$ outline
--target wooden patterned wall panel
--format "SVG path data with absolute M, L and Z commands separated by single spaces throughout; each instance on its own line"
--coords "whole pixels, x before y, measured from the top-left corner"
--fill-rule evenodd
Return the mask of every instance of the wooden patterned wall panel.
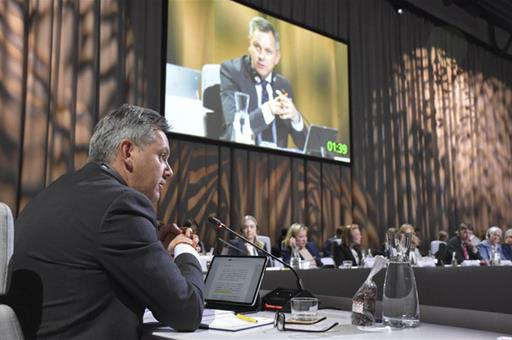
M 259 233 L 263 235 L 269 235 L 270 225 L 269 214 L 270 204 L 269 191 L 270 193 L 269 182 L 269 158 L 266 153 L 257 151 L 249 151 L 248 166 L 247 173 L 248 193 L 247 197 L 248 201 L 246 211 L 241 212 L 241 216 L 248 215 L 252 215 L 257 219 L 258 223 Z
M 341 225 L 342 201 L 341 202 L 342 193 L 341 195 L 342 186 L 341 173 L 339 165 L 330 163 L 324 163 L 322 166 L 322 204 L 321 202 L 322 208 L 322 241 L 334 235 L 333 231 L 337 226 Z
M 8 156 L 10 161 L 0 164 L 1 200 L 8 202 L 16 215 L 34 195 L 61 175 L 82 166 L 87 161 L 88 143 L 94 126 L 100 116 L 122 103 L 144 104 L 145 99 L 143 94 L 148 85 L 143 79 L 144 70 L 139 67 L 147 51 L 141 46 L 152 47 L 154 40 L 135 39 L 132 18 L 144 27 L 135 26 L 143 32 L 148 22 L 143 15 L 151 12 L 156 3 L 114 0 L 71 0 L 23 1 L 7 0 L 0 3 L 0 23 L 1 27 L 0 46 L 0 79 L 1 137 L 0 160 Z
M 308 160 L 306 163 L 306 221 L 302 222 L 309 227 L 309 240 L 316 242 L 318 245 L 322 243 L 322 212 L 323 214 L 322 205 L 322 172 L 321 167 L 322 165 L 320 161 Z
M 348 167 L 340 167 L 341 184 L 340 182 L 341 187 L 340 191 L 341 219 L 340 224 L 346 225 L 352 223 L 353 219 L 352 210 L 353 201 L 352 203 L 352 190 L 351 169 Z
M 179 186 L 179 175 L 182 171 L 181 170 L 180 154 L 181 146 L 181 141 L 171 138 L 169 140 L 170 152 L 169 163 L 174 174 L 167 180 L 166 185 L 160 199 L 158 208 L 158 218 L 164 223 L 174 223 L 178 221 L 178 208 Z
M 274 241 L 279 234 L 282 228 L 288 228 L 294 221 L 291 220 L 292 204 L 292 196 L 291 187 L 292 181 L 291 162 L 290 157 L 273 154 L 269 154 L 269 159 L 268 190 L 269 194 L 267 203 L 269 219 L 269 234 Z
M 22 93 L 26 90 L 24 80 L 24 50 L 26 43 L 24 35 L 24 7 L 13 1 L 1 1 L 0 6 L 0 135 L 0 200 L 8 205 L 16 217 L 18 210 L 18 199 L 20 187 L 20 171 L 23 155 L 23 136 L 25 123 L 24 97 Z M 35 182 L 42 181 L 39 170 L 33 174 L 40 177 L 34 179 Z
M 306 211 L 306 200 L 305 195 L 306 191 L 305 168 L 305 163 L 304 159 L 298 158 L 291 158 L 291 167 L 290 171 L 291 175 L 291 190 L 292 210 L 292 214 L 291 219 L 292 223 L 297 221 L 306 221 L 307 212 Z M 276 229 L 276 232 L 279 236 L 280 231 Z
M 200 236 L 204 239 L 211 241 L 215 240 L 215 233 L 210 232 L 213 230 L 207 222 L 207 217 L 212 213 L 216 214 L 218 203 L 217 189 L 218 167 L 218 147 L 203 144 L 194 142 L 182 142 L 180 144 L 180 162 L 179 183 L 178 218 L 176 222 L 180 225 L 183 225 L 187 219 L 195 220 L 199 227 Z
M 220 219 L 224 221 L 227 225 L 231 225 L 233 223 L 230 217 L 231 205 L 233 199 L 231 193 L 231 181 L 232 175 L 231 156 L 232 150 L 231 148 L 222 146 L 223 147 L 219 147 L 220 151 L 219 158 L 219 188 L 218 186 L 219 206 L 218 215 Z
M 240 223 L 245 211 L 248 209 L 248 187 L 250 186 L 250 182 L 248 179 L 248 151 L 245 149 L 239 149 L 233 148 L 230 161 L 232 167 L 231 174 L 231 182 L 230 186 L 231 196 L 230 217 L 231 225 L 234 229 L 239 230 Z

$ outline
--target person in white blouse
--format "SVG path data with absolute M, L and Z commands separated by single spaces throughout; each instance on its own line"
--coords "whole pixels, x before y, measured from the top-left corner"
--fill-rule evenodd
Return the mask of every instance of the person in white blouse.
M 258 240 L 258 224 L 255 216 L 247 215 L 242 218 L 241 227 L 241 233 L 245 238 L 259 246 L 267 251 L 269 251 L 264 243 Z M 265 254 L 250 244 L 241 239 L 237 238 L 229 241 L 232 247 L 229 246 L 228 255 L 235 256 L 264 256 Z

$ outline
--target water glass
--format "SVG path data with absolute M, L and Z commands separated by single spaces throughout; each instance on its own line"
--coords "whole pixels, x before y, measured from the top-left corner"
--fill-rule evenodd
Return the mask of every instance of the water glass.
M 353 264 L 351 260 L 346 260 L 342 262 L 342 268 L 344 268 L 348 269 L 352 268 L 352 264 Z
M 318 315 L 318 299 L 313 297 L 296 297 L 291 299 L 291 311 L 293 320 L 304 321 L 311 321 L 317 319 Z

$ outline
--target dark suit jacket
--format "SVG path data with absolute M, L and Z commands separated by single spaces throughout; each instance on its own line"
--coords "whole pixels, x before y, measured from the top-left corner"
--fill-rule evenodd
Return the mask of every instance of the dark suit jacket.
M 507 244 L 503 244 L 502 247 L 502 259 L 507 260 L 512 260 L 512 248 L 511 246 Z
M 354 256 L 350 248 L 344 244 L 338 245 L 339 244 L 334 244 L 333 249 L 333 259 L 335 262 L 336 266 L 337 266 L 341 265 L 343 261 L 352 261 L 352 266 L 357 266 L 356 258 Z M 360 247 L 354 247 L 355 250 L 358 256 L 359 261 L 359 265 L 361 265 L 362 255 Z
M 272 141 L 271 125 L 267 125 L 264 120 L 261 108 L 258 105 L 258 100 L 254 78 L 255 74 L 251 69 L 249 56 L 244 56 L 239 58 L 230 60 L 223 63 L 220 70 L 221 86 L 220 90 L 224 119 L 224 131 L 222 139 L 231 140 L 232 136 L 232 127 L 236 108 L 233 94 L 237 91 L 246 93 L 250 96 L 249 107 L 250 125 L 256 137 L 260 133 L 263 141 Z M 300 132 L 295 130 L 291 125 L 291 121 L 277 118 L 276 120 L 277 128 L 277 147 L 287 147 L 288 141 L 288 135 L 291 134 L 295 144 L 301 149 L 304 147 L 305 140 L 307 133 L 306 127 Z M 288 81 L 282 75 L 276 74 L 273 76 L 272 87 L 274 91 L 279 90 L 288 92 L 288 97 L 293 99 L 293 95 L 291 87 Z
M 173 261 L 158 239 L 155 211 L 150 201 L 146 196 L 131 188 L 112 170 L 106 170 L 95 163 L 89 163 L 77 172 L 63 176 L 34 198 L 22 212 L 15 224 L 14 252 L 10 265 L 13 277 L 8 300 L 17 313 L 26 337 L 62 339 L 139 339 L 141 330 L 142 318 L 145 307 L 149 308 L 158 320 L 178 330 L 195 330 L 202 318 L 204 286 L 200 264 L 192 254 L 181 254 Z
M 462 246 L 461 240 L 458 236 L 454 236 L 447 242 L 446 249 L 444 255 L 444 264 L 450 264 L 452 259 L 452 253 L 455 252 L 455 256 L 459 264 L 464 260 L 464 256 Z M 469 260 L 477 260 L 481 258 L 478 252 L 472 252 L 469 248 L 468 250 Z
M 324 242 L 323 255 L 325 257 L 331 257 L 332 255 L 333 249 L 338 240 L 340 240 L 341 239 L 336 236 L 336 235 L 329 238 Z
M 315 243 L 311 242 L 307 242 L 305 247 L 310 253 L 314 258 L 317 266 L 322 268 L 321 256 L 319 251 L 318 248 Z M 290 259 L 291 257 L 292 251 L 291 247 L 284 247 L 282 250 L 282 257 L 284 262 L 289 263 L 290 263 Z M 301 259 L 303 259 L 302 257 L 301 255 Z

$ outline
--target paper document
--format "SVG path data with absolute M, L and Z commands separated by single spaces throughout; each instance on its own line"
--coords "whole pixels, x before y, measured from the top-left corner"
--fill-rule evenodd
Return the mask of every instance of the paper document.
M 205 309 L 200 327 L 200 328 L 207 329 L 230 331 L 236 331 L 268 325 L 273 323 L 273 318 L 268 317 L 258 316 L 258 313 L 249 314 L 248 317 L 238 317 L 235 313 L 228 311 L 224 311 Z
M 258 316 L 259 313 L 250 313 L 247 318 L 241 318 L 231 311 L 212 309 L 204 309 L 201 324 L 199 328 L 206 329 L 230 331 L 236 331 L 268 325 L 273 323 L 273 318 L 269 317 Z M 149 326 L 157 326 L 159 323 L 150 311 L 146 310 L 144 314 L 143 321 L 144 325 Z M 246 320 L 250 319 L 250 321 Z

